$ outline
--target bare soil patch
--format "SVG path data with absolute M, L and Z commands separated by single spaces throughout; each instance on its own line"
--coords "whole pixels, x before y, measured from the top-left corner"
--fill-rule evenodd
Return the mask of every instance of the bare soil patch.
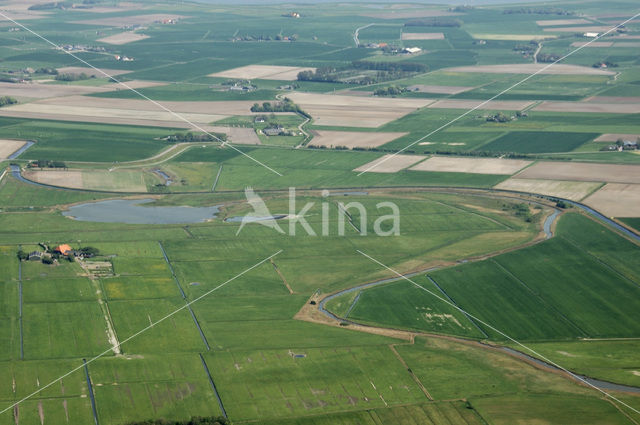
M 186 126 L 186 122 L 168 112 L 159 109 L 154 111 L 131 108 L 127 109 L 94 107 L 59 104 L 47 104 L 32 102 L 33 103 L 20 104 L 0 110 L 0 115 L 9 116 L 36 117 L 31 114 L 36 114 L 47 119 L 62 120 L 66 117 L 72 117 L 71 121 L 96 122 L 115 122 L 111 119 L 124 120 L 141 125 L 153 125 L 148 121 L 173 123 L 169 126 L 175 126 L 175 122 Z M 225 118 L 224 115 L 203 114 L 180 112 L 181 116 L 194 123 L 207 123 Z
M 607 182 L 615 183 L 631 183 L 640 184 L 640 165 L 612 164 L 581 163 L 577 162 L 538 162 L 520 173 L 515 177 L 529 179 L 565 180 L 576 181 Z
M 41 183 L 57 186 L 82 189 L 115 191 L 130 192 L 146 192 L 147 188 L 141 171 L 125 170 L 118 170 L 110 172 L 106 170 L 26 170 L 23 174 L 25 178 Z
M 137 41 L 143 40 L 151 37 L 150 36 L 129 31 L 98 39 L 97 41 L 114 45 L 122 45 Z
M 427 105 L 434 101 L 427 99 L 391 98 L 348 96 L 312 93 L 292 93 L 288 96 L 313 117 L 316 125 L 356 127 L 378 127 L 410 113 L 419 108 Z
M 589 197 L 584 202 L 588 205 L 608 216 L 613 217 L 640 217 L 640 184 L 629 184 L 609 183 Z
M 481 106 L 480 105 L 485 101 L 481 100 L 449 99 L 445 99 L 436 102 L 428 106 L 428 108 L 447 109 L 470 109 L 478 107 L 481 110 L 513 110 L 515 111 L 524 109 L 532 104 L 532 101 L 512 101 L 496 100 L 488 102 Z
M 554 196 L 572 200 L 579 201 L 597 189 L 602 184 L 591 182 L 563 181 L 557 180 L 543 180 L 527 179 L 511 178 L 495 186 L 498 189 L 510 190 Z
M 537 64 L 529 63 L 527 64 L 510 64 L 488 65 L 478 65 L 449 68 L 448 71 L 459 72 L 490 73 L 509 74 L 531 74 L 540 70 L 549 64 Z M 614 75 L 614 72 L 595 68 L 576 65 L 560 64 L 556 64 L 540 72 L 540 74 L 567 75 Z
M 388 154 L 354 169 L 354 171 L 359 172 L 391 173 L 394 173 L 409 167 L 427 157 L 423 156 L 413 155 L 394 155 Z
M 554 26 L 573 25 L 590 24 L 591 22 L 587 20 L 583 19 L 561 19 L 557 20 L 539 20 L 535 23 L 540 26 Z
M 611 133 L 603 134 L 594 140 L 596 142 L 615 142 L 619 139 L 632 141 L 636 141 L 640 138 L 640 134 L 629 134 Z
M 530 164 L 532 161 L 492 158 L 474 158 L 452 157 L 433 157 L 411 168 L 411 170 L 418 171 L 457 172 L 465 173 L 488 174 L 510 175 L 515 173 Z
M 26 144 L 26 141 L 18 140 L 0 139 L 0 160 L 6 159 L 12 154 L 17 151 Z
M 582 41 L 578 42 L 573 42 L 570 47 L 582 47 L 584 46 L 590 48 L 598 48 L 609 47 L 613 46 L 614 42 L 600 41 L 589 42 L 587 41 Z
M 640 35 L 632 35 L 622 34 L 611 38 L 616 41 L 633 40 L 640 39 Z
M 600 113 L 618 113 L 625 114 L 640 113 L 640 104 L 634 103 L 623 104 L 619 103 L 603 103 L 581 102 L 544 101 L 533 110 L 543 111 L 566 112 Z
M 439 40 L 445 38 L 443 33 L 407 33 L 403 32 L 401 38 L 403 40 Z
M 145 88 L 152 87 L 165 86 L 169 84 L 166 82 L 161 82 L 141 80 L 134 80 L 130 81 L 125 82 L 128 87 L 135 89 Z M 112 88 L 116 90 L 127 90 L 127 88 L 122 85 L 118 83 L 109 83 L 109 84 L 101 87 Z
M 296 80 L 299 72 L 310 70 L 315 71 L 317 68 L 311 68 L 284 66 L 260 65 L 249 65 L 247 66 L 241 67 L 228 70 L 211 74 L 208 76 L 215 77 L 249 79 L 282 80 L 291 81 Z
M 361 147 L 365 148 L 376 147 L 383 145 L 391 141 L 408 134 L 409 133 L 377 132 L 354 132 L 328 131 L 316 130 L 317 135 L 313 139 L 310 145 L 314 146 L 337 147 L 347 147 L 351 149 L 355 147 Z
M 104 18 L 100 19 L 96 19 L 73 21 L 75 23 L 79 23 L 89 25 L 96 25 L 120 27 L 138 25 L 146 25 L 171 19 L 176 20 L 186 18 L 186 16 L 165 14 L 144 14 L 140 15 L 136 15 Z
M 466 91 L 474 89 L 476 87 L 462 86 L 450 86 L 428 85 L 423 85 L 419 84 L 417 85 L 409 86 L 408 89 L 414 91 L 442 94 L 457 94 Z
M 72 66 L 68 67 L 63 67 L 57 69 L 59 73 L 64 74 L 75 74 L 73 75 L 85 74 L 88 76 L 93 76 L 99 78 L 105 77 L 104 74 L 92 68 L 88 67 L 83 67 Z M 105 73 L 111 76 L 116 76 L 132 72 L 131 70 L 104 69 L 102 69 Z

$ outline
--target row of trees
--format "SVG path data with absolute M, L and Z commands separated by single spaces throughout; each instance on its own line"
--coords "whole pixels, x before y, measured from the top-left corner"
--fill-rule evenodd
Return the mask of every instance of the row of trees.
M 55 76 L 55 80 L 68 82 L 86 80 L 91 78 L 95 78 L 95 75 L 90 75 L 90 76 L 85 73 L 76 74 L 70 73 L 67 73 L 63 74 L 58 74 Z
M 226 141 L 227 136 L 223 133 L 199 134 L 195 134 L 191 132 L 185 133 L 177 133 L 166 137 L 166 140 L 171 143 L 198 142 L 208 142 L 218 140 Z
M 40 168 L 67 168 L 66 163 L 62 161 L 54 161 L 42 159 L 38 159 L 40 160 L 33 161 L 29 163 L 30 168 L 31 167 Z
M 296 104 L 292 100 L 288 98 L 284 98 L 284 100 L 280 102 L 265 102 L 261 104 L 255 103 L 251 108 L 251 112 L 264 112 L 268 113 L 279 112 L 293 112 L 298 113 L 303 116 L 307 118 L 311 118 L 309 114 L 304 111 Z
M 377 89 L 374 91 L 374 95 L 377 96 L 397 96 L 409 91 L 406 87 L 401 87 L 393 85 L 393 86 L 386 87 Z

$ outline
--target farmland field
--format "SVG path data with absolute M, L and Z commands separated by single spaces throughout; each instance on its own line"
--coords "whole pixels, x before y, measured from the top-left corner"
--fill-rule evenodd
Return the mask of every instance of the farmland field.
M 564 425 L 637 424 L 640 420 L 640 194 L 640 58 L 637 51 L 640 27 L 637 19 L 618 25 L 634 15 L 637 3 L 577 0 L 530 4 L 489 0 L 468 4 L 310 0 L 301 2 L 199 0 L 188 2 L 85 0 L 63 1 L 2 1 L 0 35 L 0 424 L 22 425 L 259 424 L 272 425 Z

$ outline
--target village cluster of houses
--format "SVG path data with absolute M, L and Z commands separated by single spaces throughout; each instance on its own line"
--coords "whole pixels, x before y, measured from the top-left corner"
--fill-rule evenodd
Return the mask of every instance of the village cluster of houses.
M 105 47 L 99 46 L 91 46 L 79 44 L 68 44 L 63 46 L 62 45 L 62 49 L 69 52 L 94 52 L 101 53 L 106 51 Z

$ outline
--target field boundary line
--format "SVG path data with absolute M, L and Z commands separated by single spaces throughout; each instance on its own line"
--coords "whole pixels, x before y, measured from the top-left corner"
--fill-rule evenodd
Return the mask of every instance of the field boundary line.
M 168 319 L 191 305 L 223 287 L 273 258 L 284 251 L 281 249 L 276 252 L 254 264 L 231 278 L 218 285 L 191 301 L 180 307 L 158 320 L 154 322 L 118 343 L 118 347 L 153 328 L 160 323 Z M 45 389 L 50 387 L 65 378 L 112 351 L 113 347 L 110 348 L 88 360 L 83 359 L 83 364 L 71 370 L 26 396 L 5 408 L 0 410 L 0 414 L 3 414 L 36 395 Z
M 146 100 L 150 102 L 194 128 L 208 135 L 221 143 L 221 146 L 228 146 L 239 153 L 272 172 L 280 176 L 284 176 L 282 174 L 237 148 L 228 142 L 224 141 L 188 119 L 182 115 L 173 111 L 162 104 L 150 98 L 139 91 L 133 88 L 124 82 L 112 76 L 71 52 L 64 49 L 60 46 L 15 20 L 9 17 L 0 10 L 0 16 L 13 23 L 49 44 L 57 50 L 67 54 L 98 72 L 116 83 L 121 85 Z
M 636 14 L 599 35 L 553 62 L 548 64 L 521 80 L 501 91 L 495 95 L 463 113 L 455 118 L 416 140 L 408 145 L 379 162 L 375 163 L 366 169 L 357 174 L 359 176 L 369 171 L 406 150 L 411 147 L 452 124 L 471 113 L 506 93 L 512 89 L 520 85 L 554 65 L 574 54 L 615 30 L 623 26 L 630 21 L 640 16 L 640 12 Z
M 597 391 L 614 401 L 640 415 L 640 411 L 614 396 L 591 383 L 586 379 L 579 375 L 568 370 L 510 336 L 504 332 L 498 329 L 479 318 L 465 311 L 465 310 L 412 280 L 411 278 L 404 275 L 358 249 L 356 249 L 357 252 L 375 263 L 397 275 L 401 279 L 406 280 L 418 288 L 428 293 L 464 314 L 470 317 L 519 346 L 545 362 L 555 367 L 564 372 L 576 380 Z
M 390 344 L 389 347 L 395 356 L 405 368 L 411 376 L 415 382 L 428 399 L 430 401 L 434 401 L 434 399 L 426 388 L 420 380 L 415 374 L 397 350 L 396 347 L 397 344 Z

